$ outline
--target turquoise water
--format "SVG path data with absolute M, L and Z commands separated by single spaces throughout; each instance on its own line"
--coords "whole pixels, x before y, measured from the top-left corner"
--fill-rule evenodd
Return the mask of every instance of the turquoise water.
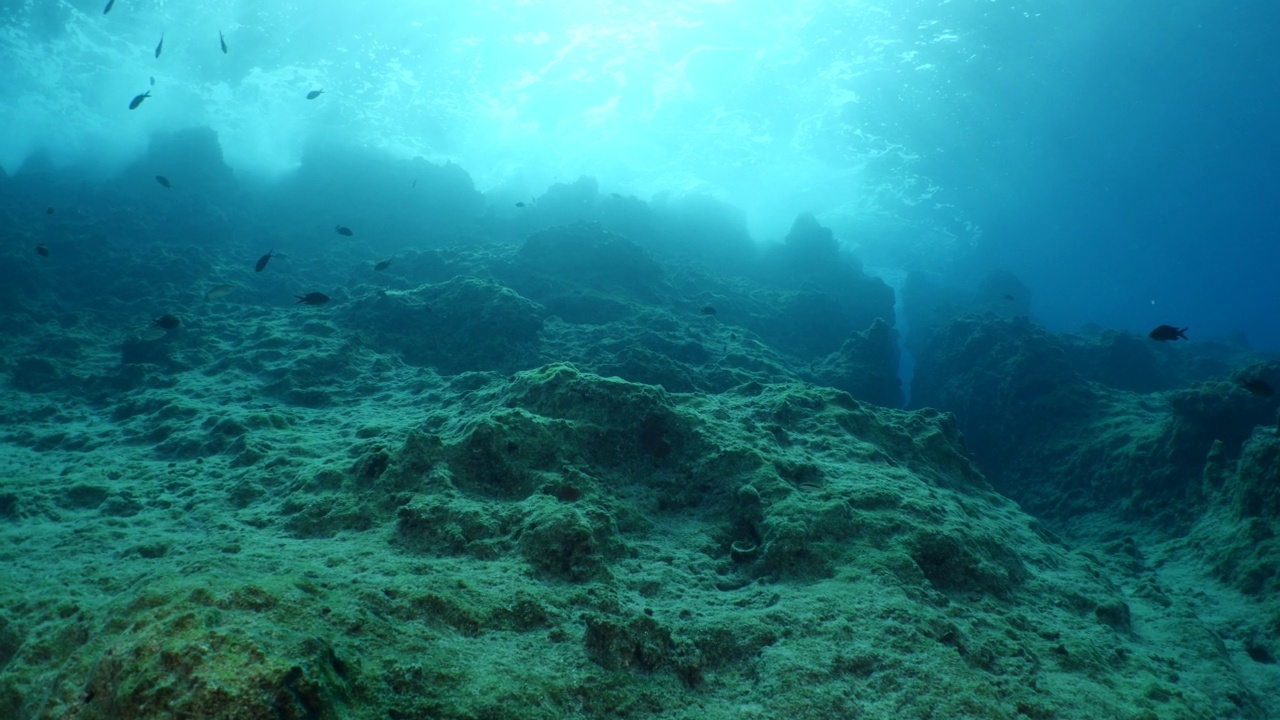
M 197 127 L 215 130 L 226 162 L 241 180 L 277 181 L 296 169 L 310 147 L 350 144 L 463 165 L 480 188 L 525 198 L 584 174 L 623 194 L 707 192 L 742 209 L 757 241 L 780 239 L 796 212 L 813 211 L 871 266 L 941 269 L 964 276 L 997 267 L 1013 271 L 1035 288 L 1035 311 L 1054 327 L 1073 328 L 1086 322 L 1138 331 L 1163 322 L 1193 327 L 1201 337 L 1245 333 L 1264 348 L 1278 346 L 1276 294 L 1268 292 L 1276 145 L 1266 141 L 1278 113 L 1267 79 L 1277 70 L 1265 29 L 1276 25 L 1270 6 L 1178 1 L 1155 9 L 1098 2 L 498 3 L 477 6 L 422 2 L 355 3 L 115 2 L 108 14 L 89 2 L 13 0 L 0 9 L 0 37 L 6 81 L 0 91 L 0 166 L 13 175 L 35 154 L 78 177 L 109 178 L 140 156 L 155 133 Z M 151 88 L 154 94 L 139 111 L 126 112 L 129 99 Z

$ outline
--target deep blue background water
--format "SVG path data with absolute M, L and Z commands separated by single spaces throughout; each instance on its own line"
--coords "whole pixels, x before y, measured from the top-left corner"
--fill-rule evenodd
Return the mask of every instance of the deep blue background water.
M 971 162 L 931 165 L 929 173 L 968 197 L 960 202 L 986 230 L 986 261 L 1012 268 L 1034 288 L 1036 314 L 1051 325 L 1067 328 L 1086 321 L 1138 331 L 1161 322 L 1191 327 L 1191 338 L 1244 332 L 1254 346 L 1280 350 L 1280 293 L 1276 292 L 1278 167 L 1280 145 L 1271 138 L 1280 118 L 1280 98 L 1272 81 L 1280 67 L 1269 28 L 1280 27 L 1280 13 L 1273 4 L 1178 2 L 1160 6 L 1114 4 L 1083 13 L 1061 7 L 1055 20 L 1046 7 L 1046 26 L 1089 28 L 1087 33 L 1048 32 L 1038 37 L 1008 38 L 1010 54 L 1016 46 L 1039 71 L 1024 67 L 1015 83 L 972 82 L 986 112 L 991 133 L 974 133 L 992 144 Z

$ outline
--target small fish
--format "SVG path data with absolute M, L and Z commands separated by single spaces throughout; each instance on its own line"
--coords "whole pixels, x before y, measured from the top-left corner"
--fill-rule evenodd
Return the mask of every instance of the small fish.
M 705 315 L 709 315 L 713 316 L 717 314 L 716 308 L 710 305 L 705 306 L 701 309 L 701 313 Z
M 516 202 L 514 207 L 523 208 L 527 205 L 523 202 Z
M 412 188 L 416 188 L 417 182 L 417 178 L 415 178 L 412 183 L 411 186 Z
M 620 199 L 623 197 L 620 193 L 613 192 L 609 194 L 611 197 L 616 199 Z
M 171 183 L 167 177 L 158 174 L 155 178 L 158 184 L 167 189 L 171 190 L 173 187 Z
M 255 266 L 255 272 L 261 272 L 265 269 L 273 255 L 274 249 L 258 259 Z
M 161 54 L 162 50 L 164 37 L 162 32 L 162 35 L 155 49 L 154 54 L 155 58 L 159 58 Z
M 335 226 L 335 230 L 338 234 L 349 237 L 353 236 L 353 232 L 350 228 L 340 225 Z
M 1275 395 L 1275 391 L 1273 387 L 1264 380 L 1258 378 L 1254 378 L 1241 383 L 1242 387 L 1253 395 L 1261 397 L 1271 397 Z
M 1175 341 L 1179 339 L 1187 340 L 1185 332 L 1188 328 L 1178 328 L 1168 325 L 1159 325 L 1148 334 L 1151 339 L 1163 342 L 1168 341 Z
M 1014 295 L 1010 293 L 1007 293 L 1002 296 L 1004 300 L 1008 302 L 1012 302 L 1016 299 Z
M 131 110 L 135 109 L 142 104 L 145 99 L 151 96 L 150 90 L 142 94 L 138 95 L 133 98 L 129 105 L 129 109 Z
M 306 99 L 313 100 L 319 97 L 324 92 L 322 88 L 321 90 L 314 90 L 307 93 Z
M 390 259 L 381 261 L 376 264 L 373 269 L 380 272 L 386 270 L 390 265 L 392 261 Z
M 52 215 L 54 214 L 55 210 L 53 206 L 49 206 L 46 210 L 46 215 Z
M 153 75 L 149 77 L 150 82 L 150 86 L 154 87 L 155 83 L 155 79 Z
M 221 284 L 212 288 L 205 293 L 204 298 L 206 300 L 216 299 L 224 297 L 232 292 L 235 288 L 235 286 L 230 284 Z
M 219 33 L 221 50 L 224 54 L 228 54 L 228 48 L 224 38 L 221 30 L 219 30 Z
M 103 13 L 104 15 L 110 12 L 114 4 L 115 0 L 108 0 L 104 8 Z
M 298 304 L 305 304 L 314 306 L 323 305 L 331 299 L 326 294 L 318 292 L 312 292 L 305 295 L 295 295 L 298 299 Z
M 180 319 L 172 314 L 166 314 L 153 319 L 153 327 L 157 327 L 167 331 L 176 329 L 180 324 Z
M 49 257 L 49 251 L 47 247 L 44 243 L 37 244 L 36 250 L 37 254 L 43 257 Z

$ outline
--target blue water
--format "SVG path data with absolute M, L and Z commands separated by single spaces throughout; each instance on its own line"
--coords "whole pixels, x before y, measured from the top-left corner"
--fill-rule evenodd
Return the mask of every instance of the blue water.
M 1274 82 L 1280 64 L 1271 33 L 1280 23 L 1280 10 L 1273 3 L 1055 1 L 704 3 L 609 2 L 379 3 L 376 10 L 354 2 L 115 2 L 107 15 L 100 0 L 7 0 L 0 10 L 0 167 L 15 176 L 36 157 L 73 179 L 108 183 L 144 153 L 155 133 L 201 127 L 215 131 L 225 160 L 241 183 L 272 183 L 290 176 L 310 148 L 355 145 L 402 158 L 457 162 L 489 196 L 527 198 L 586 174 L 621 194 L 706 193 L 742 209 L 755 241 L 778 241 L 799 211 L 812 211 L 872 271 L 930 270 L 964 285 L 996 269 L 1012 271 L 1032 290 L 1032 315 L 1055 330 L 1090 324 L 1144 333 L 1158 323 L 1188 326 L 1193 339 L 1244 334 L 1255 348 L 1280 350 L 1280 293 L 1275 292 L 1278 106 Z M 149 89 L 153 95 L 132 112 L 128 100 Z

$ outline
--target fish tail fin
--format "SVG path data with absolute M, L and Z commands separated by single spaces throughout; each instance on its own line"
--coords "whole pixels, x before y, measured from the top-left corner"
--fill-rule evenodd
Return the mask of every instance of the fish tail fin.
M 1189 328 L 1185 327 L 1177 330 L 1177 336 L 1184 340 L 1189 340 L 1185 334 L 1185 333 Z

